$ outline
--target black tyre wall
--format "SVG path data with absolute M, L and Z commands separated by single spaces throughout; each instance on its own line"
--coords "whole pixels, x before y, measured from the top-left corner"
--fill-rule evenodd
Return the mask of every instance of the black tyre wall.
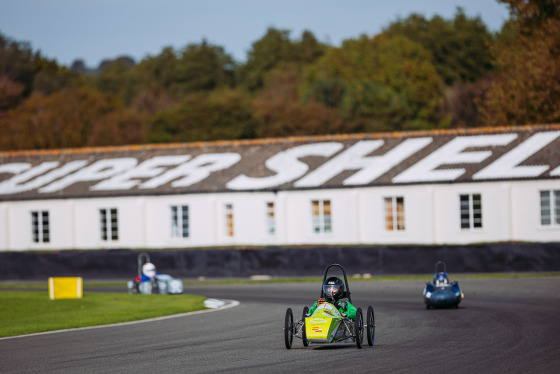
M 182 278 L 213 277 L 245 277 L 253 275 L 290 276 L 321 276 L 326 266 L 332 263 L 341 263 L 351 275 L 368 273 L 374 275 L 409 274 L 425 274 L 433 272 L 433 265 L 439 260 L 444 260 L 450 273 L 504 272 L 531 272 L 560 271 L 560 243 L 499 243 L 468 246 L 344 246 L 314 247 L 276 247 L 241 249 L 196 249 L 148 251 L 152 262 L 156 265 L 158 272 Z M 89 251 L 23 252 L 0 252 L 0 280 L 24 280 L 45 279 L 52 276 L 80 276 L 92 279 L 133 279 L 137 274 L 137 258 L 139 251 L 131 250 L 93 250 Z

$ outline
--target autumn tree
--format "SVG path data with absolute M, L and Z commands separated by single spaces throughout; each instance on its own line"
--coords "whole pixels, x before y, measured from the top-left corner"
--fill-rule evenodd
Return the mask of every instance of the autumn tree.
M 106 95 L 81 89 L 59 91 L 51 95 L 37 94 L 33 95 L 16 108 L 8 111 L 0 121 L 0 148 L 5 149 L 34 149 L 80 147 L 86 145 L 94 124 L 101 118 L 115 110 L 115 103 Z
M 485 125 L 506 125 L 560 122 L 560 0 L 500 0 L 509 6 L 512 19 L 505 29 L 513 31 L 513 36 L 503 41 L 497 42 L 492 49 L 500 72 L 491 83 L 484 98 L 478 101 Z
M 13 80 L 7 75 L 0 75 L 0 111 L 8 109 L 14 107 L 21 99 L 25 88 L 24 84 Z
M 28 96 L 32 91 L 35 72 L 35 56 L 29 43 L 15 41 L 7 37 L 0 33 L 0 110 L 9 108 L 14 106 L 24 97 Z
M 299 95 L 299 87 L 301 83 L 301 77 L 296 66 L 291 64 L 277 67 L 268 73 L 262 90 L 252 99 L 252 110 L 257 123 L 256 137 L 280 137 L 296 135 L 310 135 L 329 134 L 345 132 L 353 132 L 344 128 L 344 121 L 337 114 L 336 109 L 330 108 L 314 100 L 302 104 Z
M 92 120 L 92 125 L 85 145 L 90 146 L 122 145 L 137 144 L 145 143 L 145 131 L 146 125 L 151 117 L 132 108 L 117 108 L 106 114 Z
M 458 82 L 450 86 L 444 88 L 445 103 L 442 110 L 445 114 L 449 116 L 450 123 L 450 127 L 457 128 L 461 128 L 483 126 L 484 122 L 481 116 L 480 108 L 476 104 L 485 94 L 491 82 L 493 74 L 488 74 L 474 82 Z

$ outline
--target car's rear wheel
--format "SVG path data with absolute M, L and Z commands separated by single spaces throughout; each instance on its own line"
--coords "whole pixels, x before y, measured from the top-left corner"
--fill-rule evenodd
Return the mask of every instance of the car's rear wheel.
M 363 334 L 364 326 L 362 312 L 361 308 L 357 308 L 355 320 L 354 325 L 354 330 L 355 340 L 357 348 L 361 349 L 362 348 L 363 338 Z
M 293 341 L 293 314 L 291 308 L 286 309 L 285 321 L 284 332 L 285 341 L 285 345 L 287 349 L 290 349 L 292 345 Z
M 367 339 L 369 347 L 374 345 L 375 333 L 375 324 L 374 311 L 372 306 L 368 306 L 367 317 Z
M 305 318 L 309 311 L 309 309 L 306 305 L 303 310 L 302 317 L 303 322 L 302 329 L 302 336 L 303 344 L 305 347 L 309 346 L 309 341 L 307 340 L 306 333 Z

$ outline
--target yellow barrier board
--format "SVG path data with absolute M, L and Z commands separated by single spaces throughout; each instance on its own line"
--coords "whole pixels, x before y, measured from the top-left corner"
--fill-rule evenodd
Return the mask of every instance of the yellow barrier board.
M 49 295 L 51 300 L 60 299 L 78 298 L 82 298 L 83 292 L 83 282 L 81 277 L 49 277 Z

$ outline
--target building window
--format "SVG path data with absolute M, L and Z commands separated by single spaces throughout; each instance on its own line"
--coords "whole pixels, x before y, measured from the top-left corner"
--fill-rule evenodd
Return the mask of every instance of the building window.
M 117 241 L 119 236 L 118 233 L 118 213 L 116 208 L 112 208 L 108 209 L 100 209 L 100 216 L 101 238 L 104 241 Z
M 312 224 L 314 233 L 329 233 L 332 231 L 331 216 L 331 204 L 330 200 L 312 200 Z
M 543 191 L 540 191 L 540 207 L 541 225 L 546 226 L 553 226 L 560 225 L 560 190 L 547 190 Z
M 267 202 L 266 205 L 266 213 L 267 227 L 267 231 L 269 235 L 274 235 L 276 231 L 275 218 L 275 207 L 274 202 Z
M 226 228 L 226 234 L 229 238 L 234 236 L 233 213 L 233 205 L 231 204 L 226 204 L 225 207 Z
M 189 210 L 188 206 L 185 205 L 181 206 L 171 206 L 171 237 L 176 238 L 185 238 L 189 237 Z
M 31 211 L 32 227 L 32 239 L 34 243 L 50 243 L 49 211 Z
M 482 209 L 481 194 L 465 194 L 460 196 L 460 221 L 461 229 L 465 229 L 482 228 Z
M 385 204 L 385 211 L 386 231 L 405 230 L 404 217 L 404 197 L 388 197 L 384 198 Z

